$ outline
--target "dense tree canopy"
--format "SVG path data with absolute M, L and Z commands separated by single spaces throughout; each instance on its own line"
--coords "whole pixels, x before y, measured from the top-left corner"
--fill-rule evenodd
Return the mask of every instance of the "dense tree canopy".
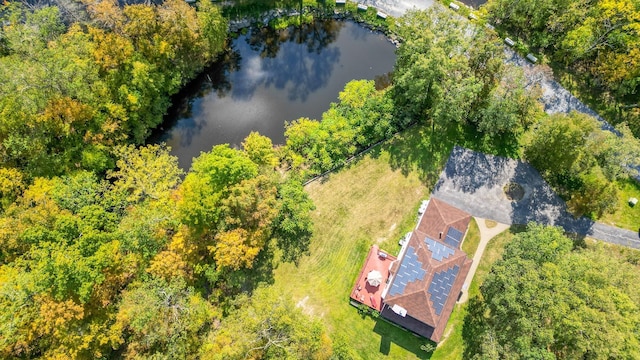
M 588 249 L 574 248 L 573 242 L 557 228 L 547 227 L 532 224 L 507 245 L 502 259 L 495 263 L 481 288 L 482 297 L 474 303 L 474 308 L 467 317 L 465 327 L 475 329 L 475 342 L 467 350 L 469 358 L 484 359 L 506 358 L 517 359 L 634 359 L 640 357 L 640 293 L 636 284 L 640 277 L 638 268 L 617 258 L 602 246 Z
M 0 11 L 3 39 L 0 60 L 0 150 L 2 165 L 14 167 L 35 175 L 59 175 L 79 168 L 102 171 L 112 166 L 111 146 L 129 142 L 142 143 L 148 135 L 150 130 L 159 124 L 169 104 L 169 96 L 176 92 L 222 50 L 226 40 L 226 23 L 216 8 L 208 2 L 199 3 L 197 10 L 183 1 L 171 0 L 158 5 L 129 5 L 122 7 L 109 0 L 88 3 L 89 22 L 64 25 L 57 7 L 44 7 L 33 12 L 15 4 L 3 5 Z
M 578 215 L 586 214 L 597 217 L 615 208 L 617 196 L 617 189 L 612 181 L 619 178 L 636 174 L 635 169 L 627 166 L 640 159 L 640 145 L 624 126 L 620 127 L 621 136 L 609 131 L 601 129 L 598 121 L 590 116 L 574 112 L 570 114 L 557 114 L 543 117 L 530 131 L 525 142 L 525 158 L 540 171 L 547 181 L 567 200 L 570 207 Z
M 313 205 L 297 180 L 285 178 L 271 166 L 254 163 L 247 152 L 220 145 L 196 159 L 191 170 L 182 182 L 176 159 L 162 146 L 151 145 L 144 147 L 125 146 L 116 148 L 115 169 L 108 171 L 108 182 L 87 171 L 79 171 L 62 177 L 36 178 L 0 216 L 0 354 L 4 357 L 50 357 L 93 358 L 120 352 L 128 358 L 147 357 L 182 358 L 196 356 L 205 332 L 227 307 L 227 302 L 240 292 L 249 290 L 262 281 L 268 281 L 278 260 L 295 261 L 307 251 L 312 233 L 310 215 Z M 264 144 L 266 140 L 256 133 L 244 143 Z
M 540 109 L 536 100 L 537 92 L 525 90 L 521 68 L 505 65 L 502 46 L 495 34 L 484 28 L 478 27 L 450 14 L 445 9 L 435 6 L 426 11 L 409 11 L 397 23 L 396 31 L 403 40 L 398 52 L 394 75 L 394 94 L 397 116 L 408 118 L 407 122 L 418 121 L 429 121 L 433 130 L 445 131 L 448 127 L 467 124 L 494 142 L 501 142 L 517 148 L 518 138 L 539 115 Z

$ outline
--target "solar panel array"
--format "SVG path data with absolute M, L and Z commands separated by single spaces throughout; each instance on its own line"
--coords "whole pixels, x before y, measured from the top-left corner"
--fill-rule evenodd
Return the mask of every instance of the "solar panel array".
M 389 294 L 393 296 L 394 295 L 403 294 L 407 284 L 413 281 L 419 280 L 423 280 L 427 272 L 422 268 L 422 264 L 418 259 L 416 249 L 412 246 L 408 246 L 408 247 L 393 281 Z
M 458 230 L 452 227 L 449 227 L 449 229 L 446 235 L 444 242 L 449 245 L 455 248 L 458 248 L 464 234 Z
M 440 242 L 433 240 L 428 237 L 424 240 L 428 248 L 432 253 L 432 258 L 436 260 L 441 261 L 446 258 L 454 254 L 455 250 L 451 248 Z
M 437 315 L 440 315 L 443 309 L 445 303 L 448 297 L 459 270 L 459 266 L 455 264 L 455 266 L 444 271 L 435 273 L 432 281 L 429 287 L 428 292 L 434 308 Z

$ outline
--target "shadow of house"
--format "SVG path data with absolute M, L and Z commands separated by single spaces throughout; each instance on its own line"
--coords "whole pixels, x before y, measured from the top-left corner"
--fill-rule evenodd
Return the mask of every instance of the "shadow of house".
M 384 319 L 379 318 L 376 322 L 373 331 L 381 337 L 380 347 L 379 352 L 385 355 L 390 355 L 391 343 L 401 347 L 406 350 L 415 354 L 418 359 L 427 359 L 431 358 L 432 353 L 428 353 L 421 349 L 419 344 L 411 339 L 411 335 L 403 330 L 404 331 L 396 331 L 399 327 Z

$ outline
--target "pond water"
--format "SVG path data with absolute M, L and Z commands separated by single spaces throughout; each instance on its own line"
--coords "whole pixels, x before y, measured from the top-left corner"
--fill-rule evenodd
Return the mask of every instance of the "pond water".
M 375 79 L 380 87 L 388 82 L 388 73 L 392 70 L 395 60 L 395 47 L 383 35 L 373 32 L 354 23 L 330 20 L 317 22 L 298 28 L 279 31 L 268 29 L 253 29 L 233 40 L 229 51 L 225 53 L 222 60 L 207 69 L 176 96 L 164 122 L 150 138 L 150 143 L 166 142 L 172 149 L 172 153 L 178 157 L 180 166 L 187 171 L 192 161 L 202 151 L 209 151 L 214 145 L 227 143 L 239 148 L 243 139 L 253 130 L 271 138 L 275 144 L 282 144 L 284 140 L 284 123 L 303 117 L 320 119 L 323 112 L 335 101 L 347 82 L 354 79 Z

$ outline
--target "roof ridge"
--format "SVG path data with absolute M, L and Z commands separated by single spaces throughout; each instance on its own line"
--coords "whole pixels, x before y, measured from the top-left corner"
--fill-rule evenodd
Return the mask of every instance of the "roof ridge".
M 440 217 L 444 220 L 445 226 L 449 226 L 454 223 L 461 220 L 471 216 L 471 215 L 460 209 L 449 204 L 444 201 L 437 198 L 438 197 L 433 197 L 434 203 Z M 441 209 L 440 205 L 451 208 L 454 212 L 453 214 L 447 212 L 448 215 L 454 215 L 454 220 L 448 222 L 448 218 L 444 216 L 443 209 Z

